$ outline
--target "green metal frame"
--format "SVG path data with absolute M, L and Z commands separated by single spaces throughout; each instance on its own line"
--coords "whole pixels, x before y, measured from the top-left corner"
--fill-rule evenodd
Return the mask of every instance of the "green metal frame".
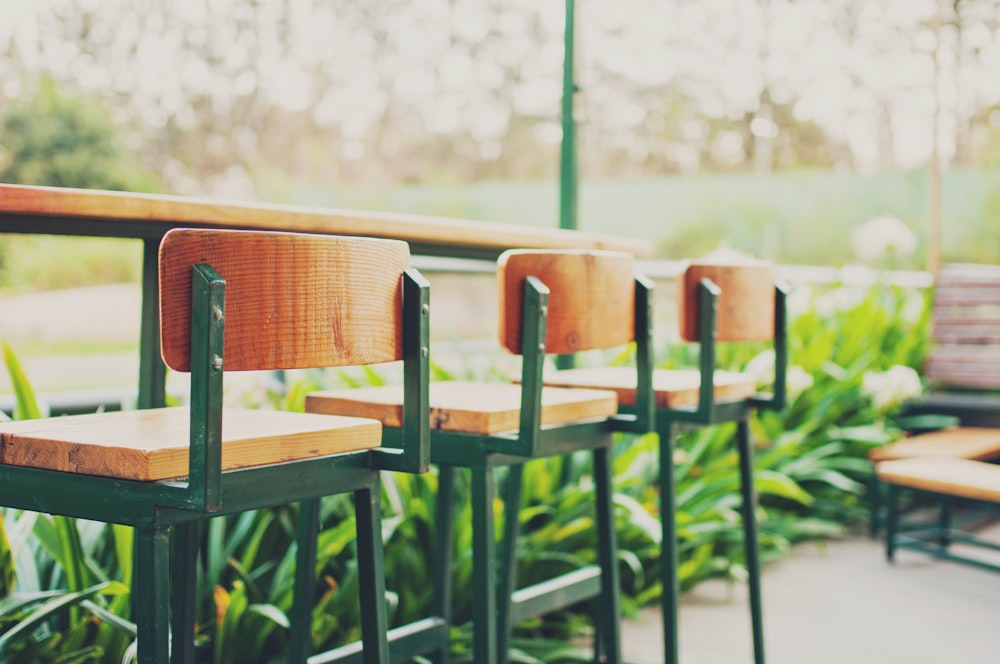
M 404 320 L 405 424 L 394 446 L 278 464 L 221 472 L 221 416 L 225 311 L 225 283 L 209 265 L 197 265 L 192 269 L 191 414 L 189 477 L 174 480 L 143 482 L 0 464 L 0 502 L 3 506 L 134 526 L 136 542 L 136 571 L 132 596 L 140 664 L 193 662 L 194 597 L 198 522 L 209 517 L 300 501 L 299 562 L 315 554 L 317 500 L 327 494 L 353 492 L 356 509 L 360 584 L 362 589 L 364 664 L 388 664 L 384 573 L 381 565 L 380 470 L 388 468 L 418 472 L 428 468 L 429 420 L 427 401 L 429 330 L 428 321 L 428 283 L 415 269 L 404 272 Z M 297 575 L 289 662 L 305 662 L 309 645 L 309 617 L 314 579 L 307 572 Z M 175 529 L 172 570 L 169 533 Z
M 635 330 L 640 409 L 604 420 L 549 426 L 541 426 L 542 371 L 546 356 L 545 342 L 549 289 L 535 277 L 525 279 L 522 327 L 522 389 L 520 427 L 517 432 L 489 435 L 477 435 L 435 430 L 431 432 L 431 462 L 439 467 L 437 522 L 437 552 L 433 574 L 435 593 L 433 616 L 389 631 L 391 661 L 398 662 L 422 655 L 434 655 L 437 662 L 448 662 L 452 583 L 451 574 L 455 474 L 460 467 L 470 472 L 473 528 L 473 660 L 478 664 L 506 663 L 511 630 L 514 623 L 594 598 L 600 598 L 595 623 L 597 657 L 606 662 L 620 662 L 619 596 L 610 466 L 614 432 L 649 432 L 653 426 L 651 281 L 637 277 Z M 599 563 L 527 588 L 517 589 L 515 552 L 517 543 L 523 464 L 530 460 L 585 450 L 593 453 L 599 552 Z M 499 553 L 495 536 L 494 502 L 497 492 L 494 469 L 508 467 L 504 495 L 505 527 Z M 310 664 L 356 662 L 359 645 L 355 644 L 310 660 Z M 392 429 L 387 428 L 384 435 L 391 439 Z
M 677 571 L 675 485 L 673 470 L 674 437 L 681 429 L 732 422 L 737 422 L 736 443 L 739 455 L 744 540 L 750 600 L 754 656 L 755 664 L 765 663 L 758 535 L 755 511 L 757 501 L 753 481 L 753 460 L 748 419 L 755 408 L 783 409 L 786 401 L 786 378 L 788 358 L 787 340 L 786 289 L 781 285 L 775 286 L 775 319 L 774 323 L 775 377 L 773 392 L 735 401 L 717 402 L 714 397 L 714 374 L 716 366 L 715 322 L 719 289 L 713 282 L 705 278 L 698 287 L 699 355 L 700 384 L 698 404 L 693 408 L 661 408 L 656 410 L 656 427 L 660 441 L 660 477 L 662 544 L 661 562 L 662 610 L 665 662 L 674 663 L 679 661 L 678 627 L 679 583 Z
M 896 551 L 900 549 L 919 551 L 940 559 L 947 560 L 990 571 L 1000 572 L 1000 564 L 953 551 L 950 546 L 953 542 L 1000 552 L 1000 543 L 978 537 L 967 531 L 953 527 L 953 508 L 958 499 L 954 496 L 937 492 L 915 489 L 886 482 L 887 511 L 885 544 L 887 561 L 894 563 Z M 903 510 L 900 504 L 904 489 L 914 494 L 930 496 L 939 501 L 939 514 L 937 524 L 930 526 L 922 524 L 904 528 L 902 521 Z M 994 509 L 997 504 L 969 499 L 962 499 L 963 503 L 986 505 Z

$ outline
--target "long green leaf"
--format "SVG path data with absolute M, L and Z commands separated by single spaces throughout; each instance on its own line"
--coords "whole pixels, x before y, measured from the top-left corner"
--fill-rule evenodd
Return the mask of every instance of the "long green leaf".
M 68 607 L 77 605 L 83 600 L 94 596 L 113 585 L 108 583 L 102 583 L 79 592 L 67 593 L 46 602 L 21 621 L 13 628 L 0 636 L 0 654 L 12 642 L 23 635 L 30 634 L 36 627 L 56 613 Z
M 39 419 L 43 416 L 34 391 L 18 359 L 10 347 L 6 343 L 2 344 L 4 359 L 13 387 L 16 399 L 16 405 L 14 411 L 14 419 L 18 420 L 29 419 Z

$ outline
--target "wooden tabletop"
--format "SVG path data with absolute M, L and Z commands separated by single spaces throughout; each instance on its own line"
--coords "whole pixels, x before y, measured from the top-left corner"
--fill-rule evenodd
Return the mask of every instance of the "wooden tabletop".
M 62 188 L 0 184 L 0 232 L 87 235 L 140 238 L 157 238 L 174 226 L 270 230 L 392 238 L 408 241 L 414 254 L 491 258 L 508 248 L 569 248 L 619 250 L 641 257 L 651 256 L 652 244 L 644 240 L 560 229 L 384 212 L 234 202 L 173 196 Z

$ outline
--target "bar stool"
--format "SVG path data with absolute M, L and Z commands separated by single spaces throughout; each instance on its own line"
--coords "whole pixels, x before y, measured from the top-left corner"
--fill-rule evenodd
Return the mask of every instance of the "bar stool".
M 595 649 L 602 661 L 620 662 L 619 595 L 610 463 L 614 431 L 650 431 L 652 420 L 649 281 L 635 276 L 630 255 L 606 252 L 520 250 L 503 253 L 498 262 L 500 341 L 504 349 L 522 356 L 522 384 L 435 382 L 430 385 L 431 461 L 439 467 L 437 542 L 434 576 L 436 624 L 408 625 L 389 632 L 393 660 L 417 654 L 438 653 L 438 661 L 448 660 L 448 625 L 452 622 L 450 578 L 455 471 L 460 467 L 470 471 L 473 527 L 473 659 L 478 664 L 506 663 L 512 624 L 595 597 L 599 599 L 595 628 Z M 516 560 L 523 464 L 529 460 L 582 451 L 593 453 L 599 563 L 516 591 Z M 541 387 L 546 353 L 566 353 L 621 346 L 635 341 L 637 348 L 637 367 L 629 371 L 639 391 L 633 395 L 639 406 L 632 415 L 619 415 L 614 392 Z M 399 426 L 400 390 L 390 386 L 314 393 L 307 396 L 307 412 L 359 415 L 380 419 L 389 431 Z M 504 494 L 503 550 L 498 562 L 496 550 L 494 504 L 496 489 L 495 468 L 508 468 Z
M 755 663 L 764 664 L 764 650 L 760 576 L 752 452 L 748 420 L 755 407 L 779 409 L 784 407 L 787 358 L 785 302 L 785 290 L 774 283 L 772 264 L 757 261 L 744 264 L 715 264 L 707 262 L 687 262 L 677 278 L 680 337 L 685 341 L 699 343 L 699 370 L 654 370 L 653 385 L 656 403 L 656 426 L 660 440 L 660 476 L 662 535 L 661 575 L 665 662 L 678 662 L 678 595 L 673 448 L 674 435 L 683 428 L 737 422 L 736 446 L 739 452 L 743 521 Z M 716 370 L 716 343 L 742 341 L 773 341 L 775 352 L 775 378 L 772 395 L 757 394 L 755 380 L 752 375 Z M 546 376 L 546 385 L 615 390 L 622 405 L 635 403 L 634 378 L 617 368 L 563 370 Z
M 103 413 L 1 424 L 0 505 L 134 526 L 137 562 L 132 593 L 139 663 L 192 662 L 198 521 L 214 516 L 301 501 L 298 562 L 288 662 L 304 662 L 308 653 L 315 550 L 302 547 L 315 542 L 316 505 L 321 495 L 354 493 L 365 663 L 387 664 L 386 611 L 381 541 L 379 468 L 420 472 L 428 466 L 427 391 L 428 285 L 418 272 L 409 269 L 409 250 L 405 242 L 278 233 L 180 229 L 166 233 L 159 250 L 162 355 L 168 367 L 191 373 L 190 407 Z M 222 408 L 223 371 L 264 370 L 366 364 L 404 361 L 406 378 L 402 433 L 392 445 L 382 446 L 381 424 L 372 419 Z M 170 570 L 169 534 L 174 527 L 175 565 Z

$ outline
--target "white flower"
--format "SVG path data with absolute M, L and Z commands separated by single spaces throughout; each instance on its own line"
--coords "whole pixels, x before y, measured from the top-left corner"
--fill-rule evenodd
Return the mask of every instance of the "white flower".
M 923 391 L 923 386 L 916 371 L 909 367 L 899 365 L 895 365 L 885 372 L 870 372 L 863 375 L 862 394 L 872 399 L 873 404 L 878 411 L 884 413 L 898 406 L 907 400 L 920 396 Z
M 809 285 L 803 286 L 796 287 L 788 294 L 786 302 L 786 309 L 789 319 L 793 320 L 813 310 L 813 290 Z
M 787 395 L 790 402 L 801 394 L 812 387 L 814 383 L 814 378 L 812 374 L 808 372 L 800 366 L 791 366 L 788 370 L 786 377 Z
M 814 304 L 814 309 L 818 317 L 822 319 L 834 316 L 839 313 L 855 308 L 864 301 L 867 291 L 857 287 L 838 286 L 816 297 Z
M 771 349 L 766 349 L 750 360 L 744 368 L 744 372 L 753 376 L 758 388 L 767 387 L 773 385 L 775 378 L 775 351 Z M 790 366 L 786 374 L 786 387 L 788 399 L 792 400 L 806 390 L 812 387 L 814 380 L 812 375 L 800 366 Z
M 750 360 L 744 368 L 744 372 L 754 377 L 756 384 L 758 388 L 773 384 L 775 376 L 775 351 L 772 349 L 767 349 Z
M 922 293 L 916 290 L 909 290 L 906 294 L 903 309 L 901 314 L 903 319 L 906 323 L 913 324 L 917 322 L 923 314 L 927 303 Z
M 870 219 L 856 228 L 851 237 L 851 242 L 857 256 L 865 262 L 874 263 L 879 263 L 891 256 L 905 256 L 911 254 L 915 251 L 917 243 L 916 237 L 912 230 L 899 218 L 889 215 L 881 215 Z

